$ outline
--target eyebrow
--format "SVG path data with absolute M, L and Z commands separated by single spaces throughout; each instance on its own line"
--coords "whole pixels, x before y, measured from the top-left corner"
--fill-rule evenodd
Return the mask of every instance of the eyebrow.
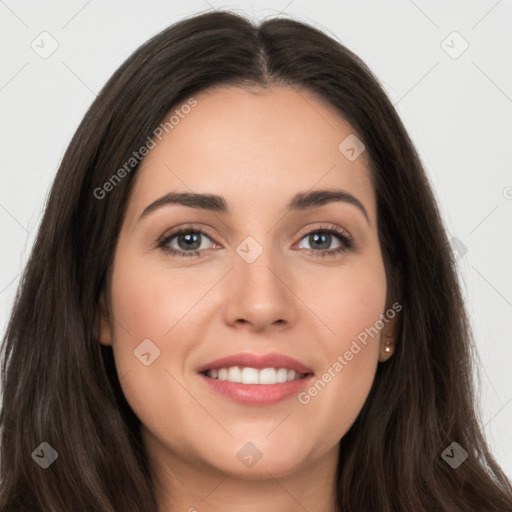
M 177 192 L 171 191 L 153 202 L 145 208 L 138 220 L 140 220 L 156 210 L 167 205 L 176 204 L 198 209 L 216 212 L 230 215 L 232 212 L 229 208 L 225 199 L 221 196 L 213 194 L 207 194 L 184 192 Z M 350 204 L 358 208 L 363 214 L 368 224 L 371 224 L 367 211 L 362 203 L 355 197 L 346 191 L 339 189 L 323 189 L 309 192 L 302 192 L 295 195 L 288 204 L 286 208 L 286 213 L 293 211 L 300 211 L 324 205 L 331 202 L 342 202 Z

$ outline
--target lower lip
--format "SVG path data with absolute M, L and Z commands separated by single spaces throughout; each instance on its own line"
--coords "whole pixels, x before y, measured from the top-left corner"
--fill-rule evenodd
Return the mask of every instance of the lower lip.
M 312 375 L 293 381 L 268 385 L 235 383 L 228 381 L 222 381 L 208 377 L 203 374 L 198 374 L 213 391 L 234 401 L 242 404 L 251 405 L 269 405 L 277 403 L 293 395 L 297 395 L 302 390 L 306 387 L 307 383 L 311 380 Z

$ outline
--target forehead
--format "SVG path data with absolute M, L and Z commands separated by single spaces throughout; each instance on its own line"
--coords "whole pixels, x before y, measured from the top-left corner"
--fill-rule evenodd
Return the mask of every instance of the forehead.
M 149 152 L 140 165 L 130 200 L 128 215 L 139 215 L 148 203 L 171 190 L 222 195 L 235 210 L 249 207 L 282 208 L 295 193 L 320 188 L 342 188 L 357 197 L 365 206 L 371 219 L 375 219 L 375 198 L 370 179 L 370 173 L 365 152 L 351 162 L 338 147 L 348 137 L 354 137 L 354 130 L 329 104 L 310 92 L 290 87 L 255 88 L 250 90 L 228 86 L 219 86 L 195 95 L 196 107 L 181 110 L 178 104 L 166 118 L 175 113 L 174 123 Z

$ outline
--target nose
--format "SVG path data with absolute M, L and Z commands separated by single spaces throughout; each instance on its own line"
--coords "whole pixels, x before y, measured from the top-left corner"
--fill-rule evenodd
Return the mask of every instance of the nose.
M 249 263 L 237 254 L 234 258 L 234 268 L 230 273 L 225 292 L 226 296 L 224 313 L 226 324 L 237 328 L 246 324 L 251 331 L 258 332 L 268 329 L 283 329 L 293 323 L 297 317 L 296 303 L 297 299 L 293 292 L 293 285 L 291 276 L 284 268 L 284 262 L 278 265 L 270 249 L 265 249 L 254 262 Z

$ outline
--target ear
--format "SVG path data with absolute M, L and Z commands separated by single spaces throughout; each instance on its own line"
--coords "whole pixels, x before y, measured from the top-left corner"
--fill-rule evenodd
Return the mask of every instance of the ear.
M 399 328 L 401 324 L 401 311 L 402 307 L 398 302 L 394 302 L 393 305 L 387 305 L 384 315 L 388 319 L 381 332 L 379 350 L 379 362 L 384 362 L 390 359 L 395 351 L 395 347 L 399 332 Z M 394 311 L 394 316 L 391 316 Z
M 99 342 L 105 346 L 112 345 L 112 335 L 109 314 L 105 298 L 103 291 L 99 300 L 99 320 L 100 324 L 99 331 Z

